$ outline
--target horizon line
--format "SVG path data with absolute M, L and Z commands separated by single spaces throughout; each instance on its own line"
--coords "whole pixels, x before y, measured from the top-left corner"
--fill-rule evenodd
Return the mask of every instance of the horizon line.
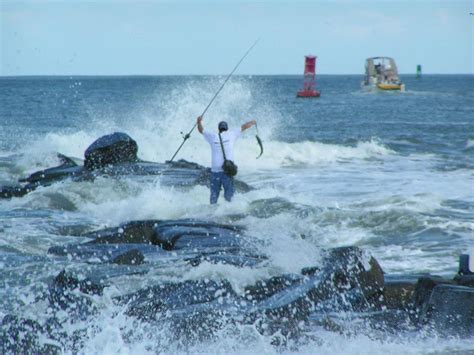
M 24 74 L 6 75 L 0 74 L 0 78 L 30 77 L 150 77 L 183 76 L 194 76 L 192 77 L 201 76 L 227 76 L 228 72 L 224 74 Z M 233 76 L 305 76 L 302 74 L 233 74 Z M 330 73 L 325 73 L 323 74 L 316 74 L 316 78 L 318 76 L 365 76 L 365 73 L 340 73 L 336 74 Z M 428 75 L 474 75 L 474 73 L 422 73 L 421 76 Z M 417 76 L 417 73 L 399 73 L 400 76 Z

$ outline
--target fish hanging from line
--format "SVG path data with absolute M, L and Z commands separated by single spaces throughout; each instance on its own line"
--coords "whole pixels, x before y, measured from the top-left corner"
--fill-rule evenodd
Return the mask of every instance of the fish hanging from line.
M 259 136 L 258 132 L 258 128 L 257 124 L 255 124 L 256 130 L 257 134 L 256 132 L 256 137 L 258 144 L 260 148 L 260 154 L 258 155 L 256 159 L 260 158 L 262 156 L 264 149 L 263 150 L 263 145 L 262 141 Z

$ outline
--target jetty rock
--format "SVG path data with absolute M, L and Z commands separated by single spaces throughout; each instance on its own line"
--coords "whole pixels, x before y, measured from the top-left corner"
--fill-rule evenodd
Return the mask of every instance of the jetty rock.
M 198 327 L 206 334 L 225 318 L 229 322 L 265 322 L 265 332 L 298 332 L 302 322 L 314 323 L 340 331 L 346 327 L 343 321 L 333 316 L 336 312 L 364 315 L 374 328 L 385 327 L 394 332 L 409 328 L 432 329 L 441 333 L 467 335 L 474 325 L 474 320 L 463 304 L 472 310 L 474 299 L 474 282 L 471 274 L 461 272 L 452 279 L 426 275 L 419 277 L 393 277 L 385 274 L 376 259 L 357 247 L 342 247 L 322 251 L 322 262 L 317 265 L 309 265 L 296 274 L 283 274 L 260 280 L 252 285 L 247 285 L 243 293 L 237 293 L 226 279 L 211 280 L 203 279 L 174 282 L 164 281 L 116 298 L 117 302 L 127 308 L 126 314 L 145 321 L 167 322 L 174 325 L 172 329 L 194 329 L 194 336 Z M 154 261 L 159 260 L 166 265 L 185 265 L 189 268 L 198 267 L 202 262 L 230 265 L 241 268 L 257 268 L 269 261 L 268 256 L 255 253 L 259 249 L 254 237 L 249 236 L 244 227 L 192 219 L 175 220 L 152 220 L 128 222 L 117 227 L 103 229 L 83 234 L 88 240 L 79 244 L 52 247 L 48 253 L 80 262 L 92 261 L 105 267 L 100 271 L 87 276 L 88 283 L 98 290 L 114 283 L 114 278 L 121 275 L 115 271 L 109 273 L 106 266 L 115 263 L 125 267 L 124 274 L 138 273 L 144 277 L 155 267 Z M 55 282 L 56 291 L 65 287 Z
M 360 248 L 352 246 L 321 250 L 321 255 L 315 256 L 315 264 L 302 268 L 299 272 L 278 274 L 257 279 L 237 288 L 225 273 L 192 273 L 204 263 L 205 269 L 224 267 L 239 268 L 243 273 L 263 268 L 271 261 L 269 256 L 259 253 L 258 238 L 253 237 L 241 226 L 194 219 L 132 221 L 116 227 L 102 229 L 81 234 L 82 242 L 52 247 L 49 251 L 50 256 L 67 262 L 67 268 L 52 279 L 42 298 L 48 302 L 50 311 L 47 319 L 39 321 L 5 316 L 0 329 L 0 344 L 14 336 L 22 337 L 21 332 L 31 329 L 24 341 L 5 349 L 23 352 L 42 351 L 45 338 L 63 350 L 80 351 L 80 344 L 87 341 L 88 331 L 80 326 L 88 324 L 102 312 L 100 299 L 104 298 L 133 321 L 165 329 L 185 347 L 207 340 L 237 326 L 249 326 L 271 339 L 273 346 L 283 346 L 289 341 L 303 341 L 306 335 L 319 328 L 347 335 L 358 333 L 374 337 L 390 333 L 432 332 L 438 336 L 470 337 L 474 328 L 474 274 L 466 266 L 465 256 L 461 257 L 459 273 L 451 279 L 427 275 L 419 277 L 387 276 L 375 258 Z M 66 314 L 69 323 L 74 323 L 76 331 L 73 335 L 65 335 L 60 321 Z M 173 275 L 167 275 L 167 270 L 173 270 Z
M 47 186 L 66 179 L 74 181 L 93 181 L 97 176 L 133 178 L 135 176 L 160 176 L 160 182 L 163 186 L 186 187 L 199 185 L 210 186 L 210 169 L 195 163 L 182 160 L 161 163 L 145 161 L 138 158 L 138 145 L 127 133 L 117 132 L 111 134 L 100 137 L 87 148 L 84 154 L 84 160 L 82 165 L 74 159 L 58 153 L 60 165 L 35 172 L 26 178 L 20 179 L 16 185 L 10 186 L 0 186 L 0 198 L 21 197 L 41 186 Z M 235 179 L 235 186 L 237 192 L 248 192 L 253 188 L 242 181 Z
M 255 253 L 255 245 L 250 237 L 242 237 L 243 227 L 193 219 L 182 219 L 178 220 L 154 220 L 132 221 L 116 227 L 108 228 L 78 235 L 87 239 L 84 243 L 50 247 L 48 254 L 66 257 L 76 261 L 87 261 L 92 260 L 96 263 L 117 263 L 118 259 L 122 260 L 121 265 L 128 257 L 124 256 L 133 252 L 141 261 L 136 263 L 132 260 L 130 264 L 141 264 L 146 263 L 147 257 L 153 259 L 158 257 L 162 260 L 174 259 L 178 258 L 193 266 L 198 266 L 202 261 L 240 266 L 255 266 L 267 257 Z

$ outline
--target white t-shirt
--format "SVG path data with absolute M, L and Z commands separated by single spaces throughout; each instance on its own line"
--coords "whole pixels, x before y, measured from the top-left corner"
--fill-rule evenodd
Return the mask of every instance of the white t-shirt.
M 203 135 L 206 140 L 211 146 L 212 157 L 211 172 L 221 172 L 223 171 L 222 167 L 224 160 L 221 146 L 218 133 L 205 131 L 204 130 Z M 225 131 L 221 133 L 222 141 L 225 151 L 226 159 L 234 161 L 233 147 L 236 140 L 240 137 L 241 133 L 241 128 L 239 127 L 232 130 Z

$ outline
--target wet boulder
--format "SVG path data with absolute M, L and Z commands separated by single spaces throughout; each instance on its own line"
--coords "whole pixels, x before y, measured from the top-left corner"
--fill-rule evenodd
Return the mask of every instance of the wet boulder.
M 117 132 L 99 138 L 87 148 L 84 155 L 85 159 L 83 163 L 75 159 L 58 154 L 60 165 L 35 172 L 25 178 L 19 180 L 20 184 L 8 186 L 0 186 L 0 198 L 20 197 L 34 190 L 40 186 L 47 186 L 53 183 L 69 179 L 76 181 L 93 181 L 98 176 L 102 176 L 119 178 L 124 177 L 128 178 L 150 176 L 159 176 L 161 185 L 186 188 L 198 185 L 210 186 L 210 169 L 195 163 L 182 160 L 162 163 L 143 161 L 137 157 L 138 147 L 136 141 L 126 134 L 121 132 Z M 251 186 L 235 178 L 234 185 L 237 192 L 246 192 L 252 190 Z
M 52 331 L 51 327 L 45 326 L 34 320 L 21 318 L 13 315 L 6 315 L 3 319 L 0 325 L 0 354 L 61 354 L 62 352 L 61 348 L 57 346 L 58 342 L 57 339 L 52 339 L 51 332 Z
M 245 298 L 254 302 L 261 301 L 270 297 L 287 288 L 297 284 L 301 283 L 304 277 L 302 275 L 294 274 L 289 274 L 287 275 L 283 275 L 275 276 L 265 280 L 261 280 L 257 281 L 254 285 L 250 285 L 245 288 Z
M 235 249 L 231 252 L 226 252 L 224 253 L 219 251 L 213 252 L 208 252 L 200 253 L 197 256 L 184 259 L 190 266 L 196 267 L 205 262 L 213 264 L 218 264 L 231 265 L 239 267 L 255 267 L 259 264 L 268 259 L 265 255 L 253 254 L 247 251 L 240 251 L 239 249 Z
M 316 266 L 305 267 L 298 273 L 277 275 L 257 281 L 236 292 L 227 279 L 201 279 L 169 281 L 153 279 L 154 285 L 141 286 L 113 300 L 126 308 L 126 315 L 148 322 L 157 322 L 161 326 L 169 326 L 182 341 L 205 338 L 224 326 L 234 323 L 255 325 L 262 334 L 283 334 L 287 336 L 298 336 L 302 326 L 313 319 L 329 319 L 333 313 L 372 314 L 368 319 L 373 328 L 387 323 L 399 328 L 406 320 L 407 308 L 400 306 L 414 291 L 402 282 L 397 286 L 390 285 L 393 280 L 386 283 L 384 273 L 376 259 L 356 247 L 341 247 L 322 252 L 322 262 Z M 59 256 L 67 256 L 71 261 L 79 260 L 93 265 L 83 279 L 62 276 L 57 278 L 53 284 L 52 291 L 56 292 L 55 305 L 61 309 L 80 309 L 83 314 L 93 314 L 94 310 L 87 301 L 87 297 L 100 295 L 100 291 L 88 294 L 86 279 L 93 285 L 113 285 L 116 277 L 120 279 L 128 275 L 146 275 L 154 269 L 158 263 L 166 267 L 191 268 L 206 262 L 212 264 L 227 264 L 245 268 L 252 268 L 268 259 L 263 255 L 255 255 L 255 238 L 248 236 L 242 227 L 192 219 L 134 221 L 115 227 L 82 234 L 89 240 L 81 244 L 52 247 L 49 252 Z M 96 279 L 100 273 L 102 282 Z
M 332 272 L 332 279 L 336 287 L 346 289 L 349 287 L 360 289 L 366 302 L 371 302 L 371 300 L 379 296 L 383 288 L 385 280 L 383 271 L 377 260 L 373 257 L 365 253 L 362 249 L 355 247 L 338 247 L 330 250 L 326 258 L 328 266 L 325 272 Z
M 472 275 L 456 275 L 453 280 L 456 284 L 462 286 L 473 287 L 474 289 L 474 274 L 470 274 Z
M 174 250 L 198 248 L 203 252 L 206 248 L 215 247 L 235 247 L 241 245 L 241 239 L 238 234 L 243 230 L 238 227 L 206 221 L 202 221 L 193 219 L 183 219 L 181 220 L 155 220 L 135 221 L 129 222 L 118 227 L 101 230 L 84 235 L 92 240 L 87 244 L 118 244 L 139 243 L 159 246 L 165 250 Z
M 74 177 L 79 176 L 82 172 L 82 168 L 72 159 L 61 154 L 57 154 L 61 164 L 59 166 L 38 171 L 34 173 L 23 179 L 18 180 L 21 182 L 27 182 L 33 184 L 45 186 L 53 182 L 61 180 L 66 177 Z
M 457 275 L 452 279 L 447 279 L 437 276 L 426 276 L 419 279 L 416 285 L 413 298 L 414 310 L 414 322 L 418 327 L 432 329 L 438 334 L 449 336 L 472 336 L 474 333 L 474 299 L 473 274 L 470 264 L 470 256 L 461 254 L 459 262 L 459 270 Z
M 84 243 L 50 247 L 47 253 L 73 260 L 95 263 L 111 263 L 134 266 L 142 264 L 148 258 L 158 258 L 162 260 L 172 257 L 172 252 L 180 250 L 183 261 L 193 266 L 197 266 L 203 262 L 228 264 L 243 267 L 252 267 L 265 260 L 265 256 L 255 254 L 253 245 L 240 235 L 244 232 L 241 227 L 193 219 L 184 219 L 180 220 L 155 220 L 133 221 L 121 225 L 117 227 L 103 229 L 80 235 L 90 240 Z
M 90 298 L 90 296 L 96 295 L 101 296 L 103 293 L 104 285 L 96 283 L 89 279 L 85 278 L 81 278 L 76 275 L 67 272 L 64 270 L 58 274 L 49 286 L 49 301 L 53 309 L 59 309 L 67 311 L 75 319 L 85 319 L 96 311 Z
M 138 161 L 137 153 L 138 151 L 138 146 L 135 140 L 126 134 L 121 132 L 115 132 L 115 133 L 103 136 L 92 143 L 86 150 L 84 154 L 85 159 L 84 162 L 84 167 L 89 170 L 93 170 L 111 165 L 122 163 L 130 163 Z
M 37 187 L 33 184 L 29 184 L 26 186 L 17 185 L 13 186 L 0 186 L 0 198 L 11 199 L 9 198 L 17 197 L 21 197 L 34 190 Z
M 117 256 L 113 259 L 112 259 L 111 263 L 122 265 L 139 265 L 144 263 L 145 258 L 143 254 L 137 249 L 132 249 L 130 250 Z
M 61 163 L 59 166 L 38 171 L 25 178 L 19 180 L 20 183 L 24 183 L 24 185 L 6 186 L 0 186 L 0 198 L 4 198 L 21 197 L 35 190 L 40 186 L 47 186 L 55 182 L 60 181 L 66 178 L 73 178 L 81 176 L 83 168 L 77 165 L 72 159 L 58 153 L 58 157 Z
M 417 279 L 412 277 L 404 276 L 398 276 L 396 277 L 385 277 L 385 280 L 383 290 L 383 294 L 380 300 L 381 304 L 389 309 L 396 310 L 408 311 L 413 309 L 413 300 Z
M 260 284 L 270 292 L 255 292 L 255 297 L 251 291 L 250 296 L 260 300 L 256 306 L 256 311 L 248 313 L 253 318 L 258 318 L 260 312 L 271 319 L 283 318 L 298 321 L 307 319 L 312 312 L 330 312 L 336 310 L 360 311 L 373 308 L 372 297 L 378 297 L 384 281 L 382 270 L 374 258 L 365 256 L 360 248 L 354 247 L 342 247 L 329 250 L 326 254 L 320 269 L 314 269 L 308 274 L 308 267 L 303 270 L 307 275 L 287 275 L 282 278 L 268 280 Z
M 163 283 L 120 298 L 119 301 L 129 307 L 126 314 L 150 321 L 165 322 L 173 329 L 179 330 L 179 337 L 196 336 L 196 328 L 203 329 L 203 335 L 218 328 L 216 319 L 225 320 L 220 326 L 230 323 L 257 324 L 262 333 L 271 333 L 283 332 L 288 335 L 297 333 L 300 325 L 309 318 L 312 312 L 332 312 L 336 310 L 360 310 L 362 301 L 366 310 L 371 306 L 367 301 L 373 295 L 377 294 L 383 285 L 383 275 L 376 261 L 365 260 L 359 248 L 339 248 L 329 251 L 320 270 L 313 268 L 310 274 L 292 274 L 285 274 L 260 281 L 246 287 L 243 294 L 237 294 L 227 280 L 191 280 L 174 283 Z M 183 329 L 189 329 L 190 333 L 186 335 Z
M 426 314 L 428 306 L 429 301 L 433 290 L 436 286 L 441 285 L 448 285 L 450 284 L 455 285 L 454 281 L 443 278 L 438 276 L 434 276 L 428 275 L 419 278 L 415 286 L 415 289 L 413 294 L 414 320 L 415 323 L 423 324 L 423 320 L 426 321 L 426 317 L 420 317 L 420 314 Z
M 447 284 L 438 284 L 432 291 L 430 297 L 423 310 L 420 316 L 422 322 L 435 330 L 438 334 L 442 334 L 446 336 L 452 336 L 471 337 L 474 333 L 474 288 Z
M 143 262 L 136 264 L 130 264 L 131 266 L 143 264 L 148 256 L 164 256 L 165 252 L 163 249 L 158 246 L 145 244 L 135 244 L 131 243 L 125 244 L 95 244 L 83 243 L 81 244 L 76 244 L 60 246 L 53 246 L 48 249 L 48 253 L 55 256 L 67 258 L 72 261 L 80 261 L 92 264 L 109 264 L 114 263 L 114 260 L 118 260 L 126 255 L 132 256 L 132 253 L 136 255 L 141 254 L 143 257 Z M 140 259 L 142 257 L 136 256 Z
M 119 302 L 128 304 L 128 309 L 127 314 L 133 316 L 143 319 L 156 319 L 162 316 L 162 312 L 173 310 L 178 310 L 185 311 L 187 307 L 199 304 L 207 303 L 211 303 L 217 300 L 222 304 L 226 300 L 238 298 L 227 280 L 186 280 L 188 281 L 173 283 L 169 282 L 146 288 L 135 293 L 118 298 Z

